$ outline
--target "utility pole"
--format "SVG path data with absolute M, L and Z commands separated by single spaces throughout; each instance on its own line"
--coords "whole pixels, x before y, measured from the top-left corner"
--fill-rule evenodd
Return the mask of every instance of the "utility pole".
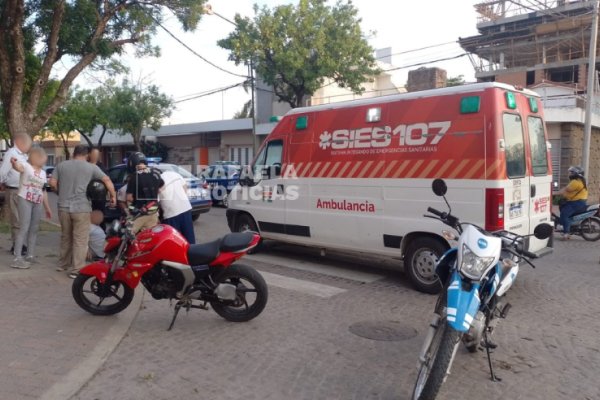
M 594 0 L 594 5 L 592 17 L 592 23 L 590 43 L 588 69 L 586 107 L 583 144 L 583 159 L 582 166 L 588 177 L 590 176 L 589 165 L 592 126 L 593 106 L 595 97 L 596 67 L 596 54 L 598 30 L 598 26 L 599 0 Z
M 252 123 L 253 145 L 253 155 L 256 156 L 259 147 L 256 129 L 256 117 L 257 119 L 256 110 L 256 93 L 255 95 L 256 87 L 253 56 L 252 56 L 249 63 L 251 84 L 252 96 L 251 100 L 252 116 Z

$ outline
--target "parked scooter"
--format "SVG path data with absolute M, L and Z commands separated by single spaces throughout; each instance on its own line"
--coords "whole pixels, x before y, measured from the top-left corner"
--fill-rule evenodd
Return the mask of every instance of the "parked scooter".
M 586 211 L 574 215 L 570 218 L 572 222 L 569 234 L 583 237 L 586 241 L 596 241 L 600 240 L 600 220 L 599 216 L 600 208 L 600 204 L 588 205 Z M 556 230 L 560 223 L 559 215 L 552 213 L 552 220 Z
M 83 309 L 94 315 L 110 315 L 118 313 L 127 308 L 133 299 L 135 289 L 141 281 L 154 299 L 176 300 L 174 313 L 169 329 L 171 329 L 181 308 L 188 310 L 195 308 L 208 310 L 208 303 L 221 317 L 234 322 L 245 322 L 257 317 L 265 308 L 268 297 L 268 288 L 262 276 L 252 267 L 235 263 L 260 242 L 260 235 L 254 232 L 233 233 L 206 244 L 190 245 L 178 231 L 167 225 L 159 225 L 134 235 L 132 231 L 132 223 L 140 213 L 135 213 L 127 219 L 113 221 L 107 231 L 104 260 L 90 264 L 82 269 L 72 285 L 72 294 L 77 304 Z
M 450 206 L 445 197 L 447 189 L 444 180 L 436 179 L 433 183 L 433 190 L 436 195 L 443 197 L 449 207 L 449 212 L 442 212 L 429 207 L 427 217 L 438 219 L 458 232 L 459 238 L 453 232 L 444 231 L 444 236 L 449 240 L 458 240 L 458 246 L 447 251 L 438 262 L 436 271 L 443 285 L 443 289 L 437 301 L 434 312 L 434 316 L 429 326 L 424 344 L 421 349 L 417 366 L 418 374 L 413 393 L 412 400 L 434 400 L 449 373 L 460 343 L 463 342 L 469 351 L 475 352 L 480 345 L 486 349 L 492 380 L 496 380 L 489 350 L 497 346 L 489 339 L 500 317 L 505 318 L 510 308 L 510 304 L 504 301 L 503 296 L 513 284 L 519 270 L 519 264 L 524 261 L 534 267 L 528 259 L 537 257 L 525 249 L 525 237 L 504 231 L 498 232 L 488 232 L 473 224 L 461 223 L 458 217 L 452 215 Z M 553 228 L 549 223 L 536 226 L 534 236 L 541 240 L 549 238 L 552 234 Z

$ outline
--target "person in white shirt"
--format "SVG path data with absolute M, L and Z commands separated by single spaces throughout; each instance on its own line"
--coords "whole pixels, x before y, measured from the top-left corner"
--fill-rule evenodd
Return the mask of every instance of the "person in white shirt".
M 103 259 L 105 255 L 104 248 L 106 237 L 105 233 L 100 226 L 104 219 L 103 213 L 99 210 L 93 210 L 90 215 L 90 219 L 91 225 L 90 224 L 89 245 L 88 260 L 92 261 L 99 259 Z
M 185 180 L 177 173 L 173 171 L 165 171 L 160 175 L 165 184 L 160 190 L 158 198 L 163 214 L 162 223 L 169 225 L 178 230 L 186 239 L 191 244 L 195 244 L 195 237 L 191 212 L 192 208 L 191 204 L 187 195 L 187 186 Z
M 28 159 L 27 154 L 31 147 L 32 141 L 30 136 L 26 134 L 18 134 L 13 137 L 14 146 L 5 153 L 0 169 L 0 185 L 6 189 L 5 201 L 8 205 L 10 217 L 10 221 L 12 244 L 11 253 L 14 253 L 14 245 L 19 229 L 18 194 L 20 179 L 20 173 L 12 167 L 11 159 L 16 158 L 19 163 L 26 163 Z M 23 251 L 28 249 L 20 249 Z
M 47 159 L 45 152 L 42 148 L 36 147 L 31 149 L 29 156 L 29 162 L 19 162 L 15 156 L 11 160 L 12 167 L 20 173 L 20 183 L 18 193 L 18 206 L 20 227 L 14 243 L 14 250 L 15 258 L 12 265 L 13 268 L 26 269 L 30 267 L 30 263 L 34 261 L 34 256 L 36 240 L 43 209 L 45 209 L 46 217 L 51 220 L 52 214 L 49 205 L 47 195 L 44 189 L 44 185 L 46 182 L 46 174 L 43 168 Z M 27 254 L 25 259 L 22 250 L 26 240 L 27 242 Z

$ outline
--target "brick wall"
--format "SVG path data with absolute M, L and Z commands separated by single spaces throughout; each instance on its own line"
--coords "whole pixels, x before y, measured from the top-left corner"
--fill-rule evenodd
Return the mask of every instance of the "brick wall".
M 517 86 L 526 87 L 526 81 L 527 71 L 518 71 L 514 72 L 502 74 L 498 74 L 496 77 L 496 82 L 505 83 Z
M 447 71 L 439 68 L 420 68 L 416 70 L 409 71 L 407 88 L 409 92 L 419 91 L 438 88 L 446 87 L 447 81 Z
M 571 123 L 562 123 L 561 128 L 561 182 L 568 182 L 568 175 L 567 171 L 570 165 L 582 166 L 583 129 L 583 125 Z M 600 200 L 600 129 L 593 129 L 590 152 L 590 164 L 589 169 L 586 173 L 588 184 L 590 202 Z

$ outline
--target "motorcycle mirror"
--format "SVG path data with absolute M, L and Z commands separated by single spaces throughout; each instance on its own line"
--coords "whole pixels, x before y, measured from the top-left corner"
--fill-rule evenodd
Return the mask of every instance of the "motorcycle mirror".
M 435 179 L 432 184 L 432 189 L 435 195 L 439 197 L 444 197 L 447 192 L 447 186 L 444 180 L 442 179 Z
M 537 226 L 534 230 L 534 235 L 537 239 L 542 240 L 547 239 L 553 234 L 554 228 L 549 224 L 545 224 L 545 223 Z

